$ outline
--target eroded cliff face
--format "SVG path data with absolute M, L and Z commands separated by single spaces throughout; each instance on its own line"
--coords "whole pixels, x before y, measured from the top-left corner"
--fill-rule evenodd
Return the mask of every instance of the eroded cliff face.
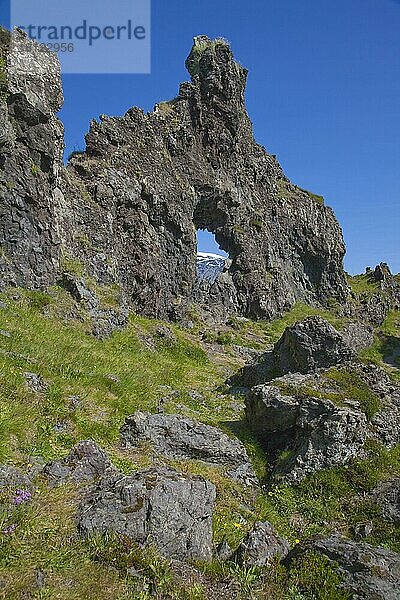
M 58 204 L 57 185 L 63 165 L 64 133 L 63 126 L 56 116 L 63 103 L 60 69 L 57 57 L 43 47 L 18 34 L 11 37 L 8 31 L 0 30 L 0 284 L 2 288 L 15 285 L 24 287 L 43 288 L 55 282 L 59 270 L 61 242 L 57 225 Z
M 6 70 L 8 86 L 1 105 L 1 122 L 9 132 L 1 147 L 2 228 L 1 233 L 3 286 L 13 284 L 43 287 L 55 281 L 72 260 L 81 262 L 87 273 L 101 283 L 120 284 L 126 304 L 145 315 L 173 319 L 182 317 L 196 296 L 196 228 L 208 229 L 231 258 L 231 267 L 214 289 L 215 305 L 222 293 L 220 313 L 236 312 L 245 316 L 271 318 L 292 306 L 296 300 L 322 303 L 333 296 L 341 300 L 348 294 L 342 263 L 345 250 L 341 230 L 332 211 L 318 199 L 294 186 L 284 175 L 276 159 L 255 142 L 244 101 L 247 71 L 235 62 L 226 41 L 197 37 L 186 63 L 192 82 L 182 84 L 176 99 L 158 104 L 151 114 L 132 107 L 124 117 L 100 117 L 100 122 L 93 121 L 86 137 L 86 152 L 73 154 L 66 169 L 61 166 L 62 128 L 55 115 L 61 104 L 62 94 L 56 57 L 46 51 L 35 57 L 38 46 L 17 33 L 17 38 L 40 64 L 40 74 L 28 79 Z

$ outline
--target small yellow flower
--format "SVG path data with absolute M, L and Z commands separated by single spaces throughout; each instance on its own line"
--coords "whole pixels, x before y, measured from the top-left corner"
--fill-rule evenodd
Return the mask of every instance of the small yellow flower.
M 32 468 L 33 465 L 29 463 L 27 466 L 27 468 Z
M 242 526 L 242 524 L 240 523 L 234 523 L 234 527 L 239 528 L 243 527 Z
M 36 493 L 40 494 L 41 493 L 39 489 L 36 489 Z
M 300 540 L 299 539 L 295 539 L 294 542 L 295 544 L 299 544 L 300 542 Z

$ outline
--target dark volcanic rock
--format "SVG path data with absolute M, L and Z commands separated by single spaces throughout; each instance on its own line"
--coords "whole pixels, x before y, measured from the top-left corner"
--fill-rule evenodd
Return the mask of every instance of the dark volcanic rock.
M 19 286 L 37 288 L 44 288 L 56 282 L 61 253 L 61 241 L 59 227 L 61 212 L 59 182 L 64 145 L 62 125 L 56 115 L 63 102 L 59 63 L 56 54 L 29 39 L 21 32 L 16 31 L 11 42 L 10 33 L 0 29 L 0 55 L 7 64 L 0 90 L 0 244 L 0 287 Z
M 374 338 L 373 327 L 359 322 L 349 322 L 341 329 L 340 333 L 349 347 L 356 353 L 371 346 L 373 344 Z
M 371 497 L 378 505 L 382 511 L 382 517 L 386 520 L 392 521 L 398 526 L 400 526 L 400 478 L 396 478 L 382 483 L 372 492 Z
M 43 288 L 55 282 L 63 270 L 61 255 L 80 261 L 89 275 L 102 284 L 120 284 L 128 306 L 153 317 L 179 318 L 194 300 L 197 283 L 196 260 L 196 228 L 209 229 L 230 258 L 230 267 L 212 287 L 219 315 L 228 310 L 253 317 L 274 317 L 298 301 L 323 302 L 332 295 L 342 301 L 348 293 L 342 262 L 345 249 L 342 234 L 333 212 L 314 196 L 289 183 L 275 158 L 255 143 L 244 100 L 247 71 L 235 62 L 227 42 L 197 37 L 187 63 L 192 81 L 181 85 L 177 99 L 158 104 L 152 114 L 132 107 L 123 117 L 100 117 L 100 122 L 93 121 L 86 137 L 86 150 L 71 157 L 67 170 L 62 165 L 63 131 L 55 115 L 63 102 L 57 56 L 17 33 L 13 34 L 18 53 L 10 52 L 10 36 L 2 30 L 0 48 L 7 65 L 0 109 L 1 135 L 0 158 L 1 230 L 1 284 Z
M 295 482 L 300 481 L 310 474 L 321 469 L 345 464 L 358 455 L 362 449 L 368 433 L 366 416 L 358 407 L 338 406 L 328 399 L 302 393 L 301 388 L 307 386 L 307 376 L 287 376 L 268 385 L 254 386 L 246 400 L 246 416 L 250 426 L 271 456 L 277 458 L 273 472 L 275 478 L 283 478 L 288 481 Z M 278 454 L 284 450 L 284 458 Z M 296 394 L 296 385 L 300 388 Z
M 392 381 L 386 372 L 378 366 L 359 363 L 351 363 L 310 374 L 293 373 L 252 388 L 246 397 L 246 415 L 248 423 L 267 451 L 274 466 L 273 475 L 292 481 L 301 480 L 308 474 L 320 469 L 345 464 L 363 452 L 364 442 L 368 439 L 375 440 L 387 448 L 391 448 L 400 442 L 400 387 Z
M 387 263 L 380 263 L 380 264 L 376 266 L 374 271 L 373 274 L 373 279 L 377 282 L 382 282 L 391 284 L 392 276 L 392 274 L 389 267 L 388 267 Z
M 340 333 L 324 319 L 314 315 L 298 322 L 287 328 L 281 338 L 275 346 L 273 351 L 274 367 L 279 374 L 291 373 L 310 373 L 320 368 L 326 368 L 350 361 L 355 358 L 354 352 L 349 347 Z
M 12 466 L 8 465 L 0 465 L 0 491 L 6 488 L 9 488 L 15 490 L 18 488 L 23 489 L 31 489 L 33 484 L 28 476 L 18 469 Z
M 76 446 L 74 446 L 67 457 L 59 461 L 52 461 L 45 466 L 43 472 L 51 485 L 58 485 L 71 482 L 75 483 L 90 482 L 104 474 L 108 470 L 114 471 L 115 470 L 110 460 L 105 452 L 94 442 L 89 440 L 79 442 Z
M 366 333 L 361 333 L 356 323 L 357 336 L 352 329 L 342 335 L 324 319 L 318 316 L 313 316 L 297 322 L 286 328 L 283 334 L 273 348 L 266 351 L 244 367 L 237 380 L 240 384 L 250 388 L 256 385 L 262 384 L 282 375 L 290 373 L 312 373 L 322 368 L 326 368 L 348 362 L 356 358 L 355 347 L 365 341 Z
M 285 538 L 280 537 L 269 522 L 257 522 L 252 530 L 247 535 L 236 551 L 234 558 L 239 564 L 247 567 L 255 565 L 260 567 L 267 565 L 274 557 L 285 558 L 290 549 L 288 542 Z
M 349 317 L 356 318 L 375 327 L 382 325 L 393 305 L 392 301 L 388 295 L 380 292 L 372 295 L 368 294 L 360 297 L 357 303 L 352 302 L 345 305 L 341 312 L 344 316 Z
M 354 600 L 398 600 L 400 585 L 400 555 L 384 548 L 376 548 L 368 544 L 349 540 L 338 535 L 325 538 L 319 538 L 298 547 L 290 553 L 288 562 L 305 552 L 311 550 L 324 555 L 332 562 L 333 566 L 338 565 L 339 572 L 343 577 L 343 587 L 352 593 Z
M 137 412 L 135 414 L 127 418 L 121 430 L 121 442 L 124 447 L 136 446 L 138 442 L 145 440 L 152 442 L 155 453 L 174 459 L 198 459 L 216 465 L 228 467 L 228 475 L 249 485 L 257 485 L 257 479 L 246 451 L 244 447 L 239 440 L 230 438 L 217 428 L 200 423 L 178 415 L 156 414 Z
M 130 476 L 124 476 L 120 473 L 107 473 L 88 493 L 82 501 L 78 517 L 78 529 L 82 535 L 87 536 L 93 533 L 115 532 L 128 536 L 138 543 L 144 545 L 154 545 L 162 555 L 172 558 L 183 559 L 187 558 L 210 559 L 212 552 L 212 514 L 215 497 L 215 487 L 209 482 L 201 477 L 185 475 L 171 469 L 161 468 L 154 468 L 137 472 Z
M 370 286 L 370 290 L 349 296 L 347 301 L 341 309 L 341 314 L 348 317 L 353 317 L 361 321 L 374 326 L 381 326 L 391 309 L 400 310 L 400 281 L 398 277 L 392 275 L 391 271 L 386 263 L 379 263 L 374 270 L 368 269 L 364 276 L 366 281 Z

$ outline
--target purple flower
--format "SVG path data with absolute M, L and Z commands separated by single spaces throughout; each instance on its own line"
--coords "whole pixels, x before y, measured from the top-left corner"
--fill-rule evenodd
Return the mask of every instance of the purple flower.
M 28 502 L 32 499 L 32 495 L 30 491 L 28 490 L 19 489 L 16 491 L 16 495 L 13 499 L 13 504 L 15 505 L 19 505 L 23 503 Z
M 14 533 L 16 528 L 16 524 L 12 524 L 2 529 L 2 533 L 5 535 L 10 535 Z

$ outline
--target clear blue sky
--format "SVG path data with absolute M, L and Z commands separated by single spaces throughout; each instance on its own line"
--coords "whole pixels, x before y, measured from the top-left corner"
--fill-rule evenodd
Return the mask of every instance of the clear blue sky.
M 184 65 L 194 35 L 205 33 L 212 37 L 222 36 L 230 40 L 237 59 L 249 69 L 247 103 L 256 138 L 270 152 L 277 155 L 287 175 L 298 185 L 322 195 L 334 210 L 343 228 L 347 245 L 346 269 L 354 274 L 382 260 L 387 261 L 396 273 L 400 270 L 400 0 L 226 0 L 153 0 L 152 59 L 152 75 L 128 75 L 64 76 L 65 105 L 60 115 L 65 125 L 68 151 L 82 148 L 90 119 L 100 114 L 121 115 L 134 104 L 149 111 L 157 101 L 175 97 L 180 82 L 188 78 Z M 0 0 L 3 22 L 7 25 L 6 0 Z M 203 239 L 201 250 L 216 249 Z

